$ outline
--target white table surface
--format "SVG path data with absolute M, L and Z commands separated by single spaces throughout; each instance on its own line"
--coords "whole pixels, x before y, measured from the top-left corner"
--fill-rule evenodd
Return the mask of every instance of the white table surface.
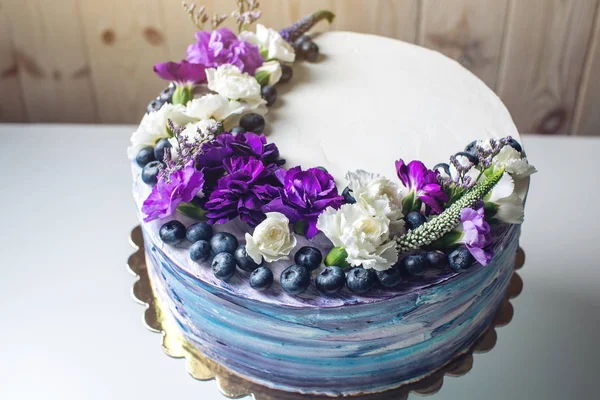
M 0 232 L 0 399 L 50 399 L 71 400 L 94 399 L 187 399 L 222 400 L 214 382 L 197 382 L 186 374 L 183 361 L 166 357 L 160 345 L 160 336 L 142 326 L 142 307 L 133 301 L 130 293 L 134 278 L 125 270 L 125 263 L 132 250 L 128 244 L 128 232 L 138 223 L 130 191 L 131 179 L 125 152 L 132 126 L 39 125 L 0 125 L 0 159 L 2 163 L 0 206 L 3 214 Z M 525 291 L 513 303 L 516 315 L 509 325 L 498 330 L 498 343 L 489 354 L 476 355 L 473 371 L 461 378 L 447 378 L 435 399 L 599 399 L 600 360 L 600 254 L 598 242 L 600 215 L 600 140 L 591 138 L 555 138 L 527 136 L 524 141 L 530 161 L 542 171 L 533 177 L 521 244 L 528 258 L 521 273 Z

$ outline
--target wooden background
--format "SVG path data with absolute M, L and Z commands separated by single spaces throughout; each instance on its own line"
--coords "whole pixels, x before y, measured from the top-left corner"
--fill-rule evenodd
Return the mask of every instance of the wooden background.
M 336 12 L 338 17 L 332 29 L 374 33 L 393 37 L 436 49 L 459 61 L 482 79 L 503 98 L 521 131 L 556 134 L 600 135 L 600 0 L 261 0 L 264 25 L 279 28 L 316 9 L 327 8 Z M 181 0 L 0 0 L 0 121 L 130 123 L 138 122 L 146 104 L 166 85 L 152 73 L 152 65 L 159 61 L 183 59 L 187 45 L 193 41 L 194 27 L 180 6 Z M 233 0 L 198 0 L 211 10 L 225 12 L 233 10 Z

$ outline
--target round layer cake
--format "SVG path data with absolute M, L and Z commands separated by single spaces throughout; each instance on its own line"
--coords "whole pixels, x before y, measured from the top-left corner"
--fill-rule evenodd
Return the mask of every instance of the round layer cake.
M 285 292 L 279 283 L 281 272 L 292 264 L 295 252 L 304 245 L 316 246 L 324 255 L 333 247 L 322 233 L 311 239 L 295 234 L 298 243 L 288 259 L 266 264 L 274 274 L 274 283 L 267 291 L 255 291 L 248 283 L 249 272 L 239 270 L 227 283 L 213 276 L 210 260 L 196 263 L 189 258 L 189 242 L 175 246 L 164 244 L 159 235 L 160 226 L 173 217 L 142 223 L 147 263 L 154 291 L 189 343 L 203 354 L 245 379 L 275 389 L 308 394 L 345 395 L 385 391 L 429 375 L 467 350 L 488 327 L 504 298 L 512 275 L 521 226 L 506 224 L 493 230 L 494 256 L 488 266 L 476 264 L 460 274 L 450 269 L 428 269 L 423 276 L 404 276 L 401 284 L 393 288 L 376 287 L 361 295 L 344 288 L 338 294 L 324 295 L 312 282 L 306 291 L 295 296 Z M 323 167 L 334 177 L 340 193 L 347 184 L 344 177 L 348 170 L 363 169 L 397 181 L 395 160 L 421 160 L 430 168 L 464 149 L 471 141 L 510 136 L 520 142 L 516 127 L 502 102 L 483 82 L 454 61 L 438 53 L 417 46 L 381 37 L 345 32 L 329 32 L 315 38 L 322 55 L 318 63 L 296 63 L 293 82 L 279 88 L 278 103 L 267 113 L 266 139 L 277 145 L 286 166 Z M 238 219 L 213 226 L 215 231 L 232 232 L 242 244 L 252 227 Z M 141 181 L 141 168 L 133 163 L 134 195 L 139 211 L 152 189 Z M 524 198 L 528 180 L 518 182 L 517 192 Z M 187 226 L 197 221 L 178 214 L 173 216 Z

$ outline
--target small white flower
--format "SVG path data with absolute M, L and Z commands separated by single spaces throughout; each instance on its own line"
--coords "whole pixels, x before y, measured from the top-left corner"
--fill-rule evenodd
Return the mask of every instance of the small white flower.
M 367 269 L 384 270 L 388 269 L 397 262 L 398 257 L 395 241 L 390 239 L 390 220 L 383 214 L 374 215 L 359 203 L 342 205 L 337 211 L 330 206 L 318 217 L 317 226 L 332 242 L 334 246 L 344 248 L 348 254 L 347 262 L 353 266 L 361 265 Z
M 267 60 L 275 59 L 285 62 L 295 62 L 295 52 L 292 46 L 282 38 L 282 36 L 275 30 L 266 27 L 260 24 L 257 24 L 255 33 L 247 31 L 242 32 L 239 36 L 240 39 L 257 45 Z
M 260 67 L 256 71 L 255 75 L 258 79 L 258 77 L 264 74 L 268 76 L 268 82 L 265 83 L 269 85 L 274 85 L 278 83 L 282 76 L 282 71 L 281 66 L 279 62 L 275 60 L 266 62 Z
M 510 175 L 505 173 L 499 182 L 492 190 L 485 201 L 487 202 L 496 204 L 497 210 L 494 218 L 509 224 L 522 224 L 524 217 L 524 208 L 523 201 L 515 192 L 515 187 L 513 179 Z
M 266 213 L 267 218 L 255 228 L 253 235 L 246 233 L 245 237 L 247 253 L 258 265 L 263 259 L 268 262 L 273 262 L 284 259 L 285 260 L 289 259 L 288 255 L 296 245 L 297 242 L 295 236 L 291 235 L 290 231 L 288 218 L 283 214 L 276 212 Z
M 521 178 L 525 178 L 536 172 L 537 172 L 536 168 L 529 164 L 527 158 L 522 156 L 522 154 L 511 146 L 506 145 L 500 150 L 499 154 L 494 157 L 493 162 L 496 165 L 505 167 L 506 172 L 516 179 Z
M 403 233 L 404 223 L 402 209 L 402 199 L 401 190 L 398 184 L 382 176 L 362 170 L 348 172 L 345 178 L 354 198 L 359 203 L 374 215 L 381 214 L 385 215 L 393 224 L 395 233 Z
M 175 105 L 167 103 L 158 110 L 145 115 L 136 131 L 133 134 L 131 138 L 131 145 L 128 149 L 128 157 L 133 160 L 142 148 L 148 146 L 154 146 L 158 140 L 168 137 L 167 126 L 167 122 L 170 118 L 176 125 L 184 125 L 194 120 L 185 114 L 186 108 L 182 105 Z
M 202 141 L 207 141 L 213 139 L 214 135 L 210 133 L 216 130 L 218 122 L 213 119 L 209 119 L 196 122 L 192 123 L 188 123 L 185 128 L 180 134 L 180 136 L 187 138 L 189 142 L 193 142 L 196 138 Z M 176 149 L 180 146 L 177 138 L 173 137 L 168 140 L 172 146 L 172 155 L 175 155 Z
M 261 89 L 259 84 L 254 77 L 246 73 L 242 73 L 238 67 L 230 64 L 225 64 L 220 66 L 216 69 L 212 68 L 208 68 L 206 72 L 209 89 L 229 99 L 236 100 L 242 100 L 253 106 L 257 106 L 266 102 L 261 97 Z

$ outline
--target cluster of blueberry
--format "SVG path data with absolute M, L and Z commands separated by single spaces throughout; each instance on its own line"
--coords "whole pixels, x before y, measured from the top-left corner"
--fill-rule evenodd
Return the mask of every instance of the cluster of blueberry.
M 166 150 L 173 147 L 167 138 L 163 138 L 158 141 L 154 147 L 148 146 L 141 149 L 136 157 L 136 162 L 142 169 L 141 177 L 142 181 L 148 185 L 153 186 L 157 184 L 158 179 L 159 167 L 164 164 L 162 162 Z
M 159 94 L 156 99 L 152 100 L 148 105 L 146 111 L 148 113 L 159 110 L 163 105 L 167 103 L 171 103 L 173 95 L 175 91 L 175 85 L 172 81 L 168 87 Z
M 298 57 L 306 60 L 312 62 L 316 61 L 319 55 L 319 47 L 312 39 L 309 35 L 301 35 L 293 44 L 294 49 L 297 56 Z

